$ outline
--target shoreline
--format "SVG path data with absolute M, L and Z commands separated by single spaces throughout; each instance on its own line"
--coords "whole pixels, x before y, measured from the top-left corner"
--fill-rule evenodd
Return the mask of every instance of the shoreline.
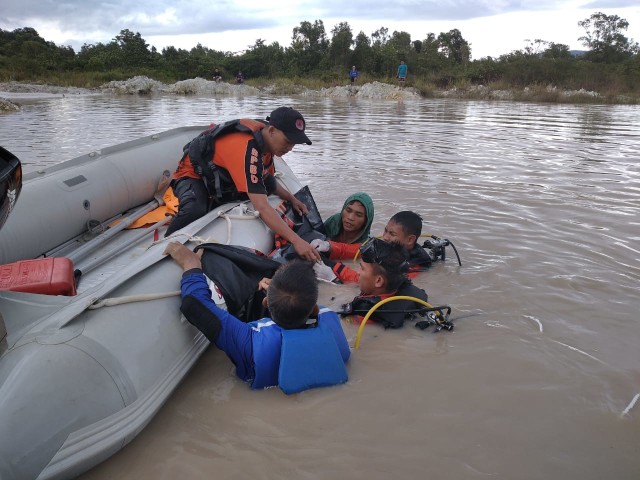
M 357 85 L 341 85 L 319 89 L 313 89 L 287 82 L 278 81 L 257 87 L 246 84 L 234 84 L 212 81 L 197 77 L 170 84 L 166 84 L 143 76 L 138 76 L 122 81 L 112 81 L 95 88 L 66 87 L 53 85 L 17 82 L 8 82 L 0 83 L 0 112 L 20 111 L 20 103 L 76 95 L 146 95 L 163 94 L 186 95 L 258 95 L 262 94 L 281 95 L 295 95 L 340 98 L 355 97 L 369 99 L 392 100 L 415 100 L 427 98 L 442 98 L 476 100 L 584 104 L 609 104 L 632 105 L 638 104 L 638 99 L 623 95 L 606 96 L 593 91 L 579 90 L 562 90 L 552 85 L 527 87 L 520 89 L 496 89 L 482 85 L 475 85 L 461 88 L 440 89 L 423 92 L 411 86 L 401 87 L 396 85 L 375 81 Z

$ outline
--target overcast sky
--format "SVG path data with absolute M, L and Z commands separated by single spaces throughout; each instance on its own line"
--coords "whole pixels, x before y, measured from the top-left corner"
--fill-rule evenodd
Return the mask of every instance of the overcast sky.
M 333 27 L 340 22 L 348 22 L 355 36 L 362 30 L 368 36 L 381 27 L 410 33 L 412 40 L 422 40 L 430 33 L 438 34 L 457 28 L 471 45 L 472 58 L 493 57 L 526 47 L 528 40 L 538 39 L 569 45 L 570 49 L 585 49 L 578 40 L 585 30 L 576 24 L 598 11 L 626 19 L 630 24 L 625 36 L 640 42 L 640 0 L 534 0 L 273 0 L 126 0 L 2 0 L 0 11 L 0 29 L 7 30 L 26 27 L 34 27 L 44 39 L 60 45 L 70 45 L 77 52 L 83 44 L 108 43 L 123 29 L 139 32 L 145 41 L 159 50 L 167 46 L 190 49 L 199 43 L 213 50 L 239 52 L 254 44 L 257 39 L 264 39 L 268 45 L 277 41 L 282 46 L 290 46 L 293 29 L 303 21 L 323 20 L 329 39 Z

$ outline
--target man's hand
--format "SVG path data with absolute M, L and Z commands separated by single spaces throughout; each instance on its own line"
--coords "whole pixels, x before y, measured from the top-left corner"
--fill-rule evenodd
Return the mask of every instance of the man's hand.
M 321 261 L 321 257 L 319 252 L 307 242 L 301 239 L 292 244 L 298 256 L 305 260 L 313 262 L 317 262 Z
M 307 215 L 309 212 L 307 207 L 304 203 L 297 199 L 297 198 L 293 197 L 291 200 L 292 207 L 297 214 L 300 215 Z
M 286 224 L 275 210 L 268 202 L 265 194 L 253 194 L 249 193 L 248 196 L 254 207 L 260 214 L 261 219 L 273 232 L 278 234 L 287 240 L 293 245 L 296 252 L 303 259 L 314 262 L 320 261 L 320 254 L 310 245 L 300 237 Z
M 258 285 L 258 290 L 262 290 L 266 292 L 267 291 L 271 281 L 271 279 L 266 277 L 263 277 L 260 281 Z
M 195 268 L 201 268 L 201 257 L 203 253 L 203 250 L 199 250 L 197 254 L 179 242 L 173 241 L 167 245 L 163 254 L 171 256 L 181 268 L 185 271 Z
M 311 246 L 315 248 L 318 252 L 326 253 L 331 251 L 331 246 L 330 242 L 324 240 L 318 239 L 313 239 L 310 243 Z

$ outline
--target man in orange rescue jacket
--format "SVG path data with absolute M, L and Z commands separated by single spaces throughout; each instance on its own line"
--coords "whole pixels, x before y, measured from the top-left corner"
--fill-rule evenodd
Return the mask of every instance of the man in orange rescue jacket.
M 305 132 L 306 123 L 302 115 L 291 107 L 279 107 L 270 114 L 266 123 L 248 119 L 243 119 L 237 122 L 238 127 L 218 136 L 204 137 L 197 137 L 191 143 L 201 140 L 196 151 L 191 147 L 186 150 L 173 177 L 172 187 L 179 201 L 178 212 L 166 232 L 167 236 L 206 214 L 209 209 L 209 197 L 214 196 L 221 202 L 248 198 L 267 226 L 292 244 L 297 254 L 304 259 L 315 262 L 321 260 L 317 250 L 291 230 L 267 200 L 267 195 L 274 194 L 291 203 L 294 209 L 300 214 L 308 213 L 306 206 L 275 180 L 273 156 L 282 156 L 291 151 L 296 144 L 312 144 Z M 200 168 L 200 174 L 192 157 L 201 153 L 205 162 L 212 162 L 215 167 L 211 169 L 217 175 L 215 192 L 208 190 Z M 206 159 L 208 147 L 210 157 Z

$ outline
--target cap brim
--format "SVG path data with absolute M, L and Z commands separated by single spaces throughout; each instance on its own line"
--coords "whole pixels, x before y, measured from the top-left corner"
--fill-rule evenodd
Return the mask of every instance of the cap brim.
M 285 132 L 287 139 L 291 142 L 295 144 L 303 144 L 312 145 L 311 141 L 306 135 L 303 131 L 298 130 L 294 130 L 289 132 Z

